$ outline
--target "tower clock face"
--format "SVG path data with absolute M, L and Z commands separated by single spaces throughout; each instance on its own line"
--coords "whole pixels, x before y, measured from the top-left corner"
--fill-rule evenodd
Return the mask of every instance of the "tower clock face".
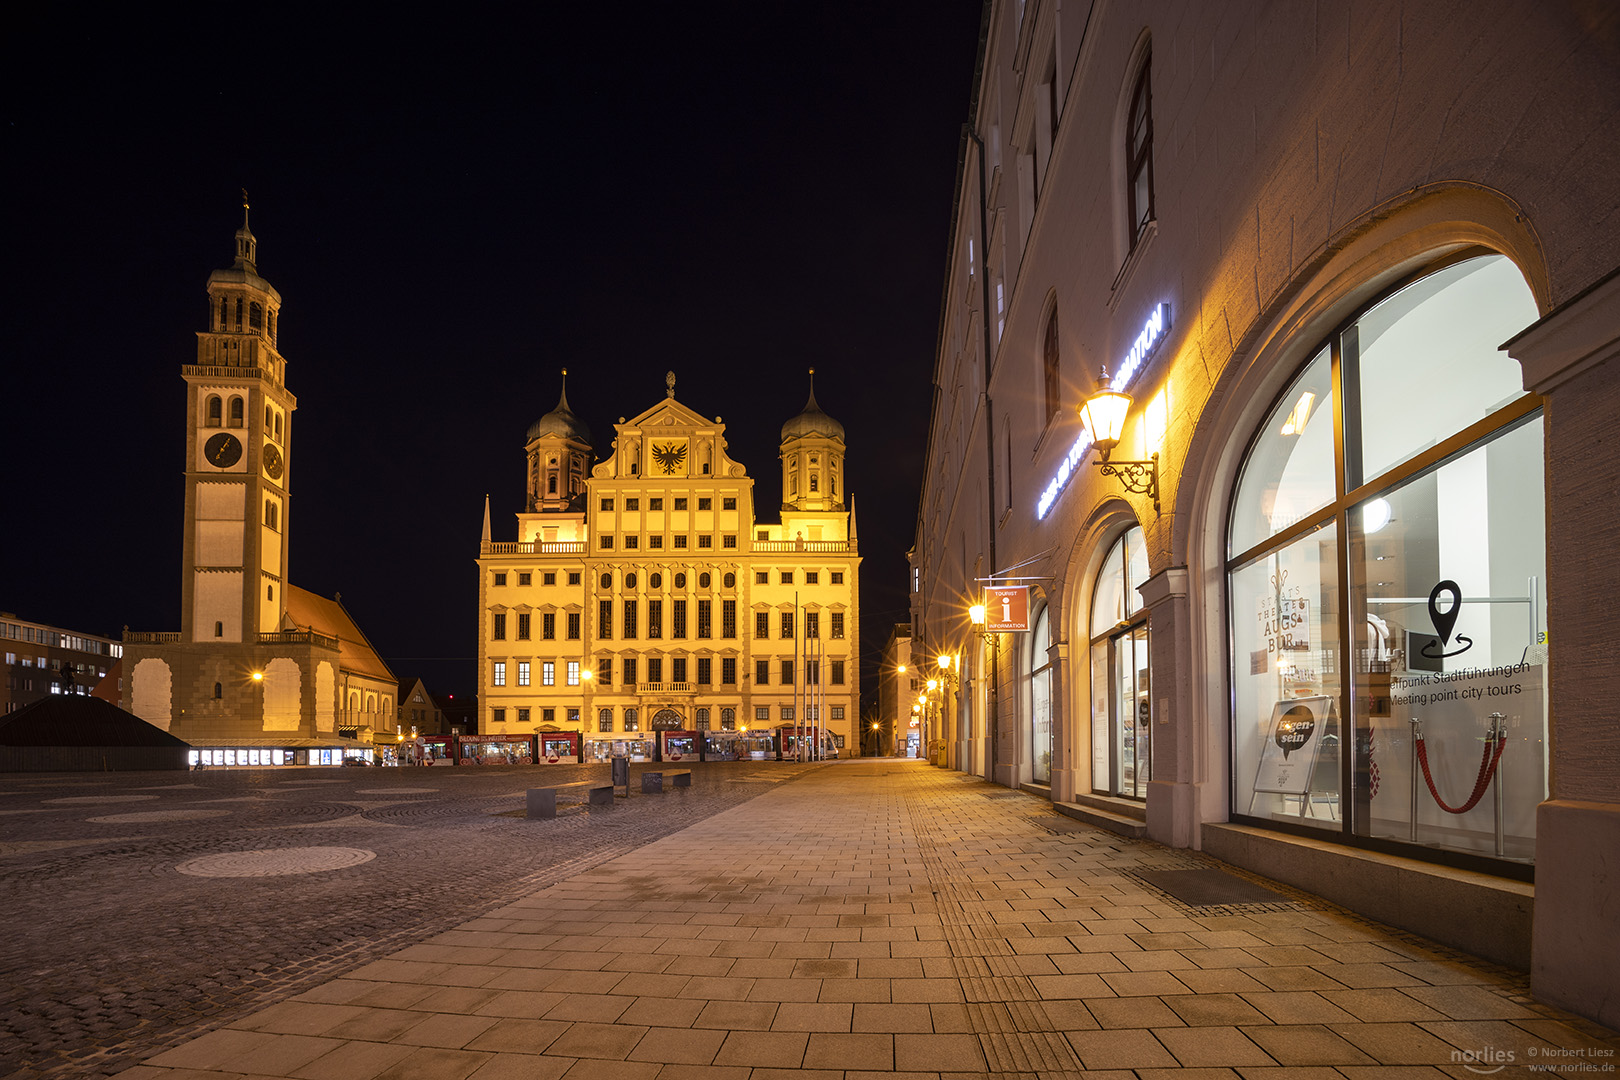
M 278 480 L 282 477 L 284 469 L 284 461 L 280 452 L 277 447 L 267 444 L 264 448 L 262 456 L 263 466 L 266 475 L 273 480 Z
M 241 443 L 234 435 L 227 433 L 218 433 L 208 439 L 204 447 L 205 458 L 211 464 L 219 468 L 228 468 L 236 464 L 241 459 L 243 447 Z

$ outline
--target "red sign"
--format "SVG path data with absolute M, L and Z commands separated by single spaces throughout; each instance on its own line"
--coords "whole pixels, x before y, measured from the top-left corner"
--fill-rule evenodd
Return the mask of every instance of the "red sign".
M 1029 591 L 1027 586 L 995 586 L 985 588 L 985 631 L 991 632 L 1029 631 Z

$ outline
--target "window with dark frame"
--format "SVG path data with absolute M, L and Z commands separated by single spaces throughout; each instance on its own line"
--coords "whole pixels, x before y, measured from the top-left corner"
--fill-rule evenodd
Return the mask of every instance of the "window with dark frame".
M 770 660 L 761 659 L 763 660 L 756 660 L 755 685 L 762 686 L 768 685 L 769 681 Z
M 555 613 L 548 612 L 542 614 L 541 623 L 541 637 L 545 640 L 553 640 L 556 636 L 556 617 Z
M 567 638 L 570 640 L 579 640 L 581 637 L 581 615 L 577 612 L 571 612 L 567 614 Z
M 1046 424 L 1050 424 L 1059 412 L 1061 408 L 1058 315 L 1055 306 L 1047 322 L 1043 344 L 1043 395 Z
M 1148 222 L 1154 220 L 1154 188 L 1152 158 L 1153 130 L 1151 102 L 1151 54 L 1144 59 L 1133 91 L 1126 134 L 1127 186 L 1130 246 L 1134 250 Z

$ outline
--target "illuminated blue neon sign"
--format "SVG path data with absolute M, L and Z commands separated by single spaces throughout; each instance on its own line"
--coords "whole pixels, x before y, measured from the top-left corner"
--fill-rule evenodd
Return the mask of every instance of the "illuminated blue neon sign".
M 1122 392 L 1126 390 L 1142 367 L 1154 354 L 1171 327 L 1171 307 L 1166 301 L 1155 307 L 1127 353 L 1118 365 L 1110 383 L 1112 389 Z M 1081 465 L 1092 444 L 1088 433 L 1083 429 L 1060 462 L 1056 473 L 1042 493 L 1037 505 L 1037 519 L 1043 519 Z

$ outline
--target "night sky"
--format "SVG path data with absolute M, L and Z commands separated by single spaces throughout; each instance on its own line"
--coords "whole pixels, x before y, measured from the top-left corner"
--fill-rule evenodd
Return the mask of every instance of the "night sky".
M 125 9 L 123 25 L 66 4 L 10 14 L 0 53 L 4 86 L 4 286 L 0 312 L 0 443 L 6 468 L 0 608 L 22 618 L 95 634 L 179 629 L 186 363 L 193 363 L 210 271 L 230 265 L 246 187 L 262 274 L 283 296 L 279 341 L 294 395 L 290 580 L 345 604 L 400 678 L 421 674 L 436 692 L 475 690 L 476 569 L 484 496 L 490 494 L 496 540 L 515 540 L 528 424 L 555 406 L 565 366 L 570 404 L 592 428 L 599 460 L 609 453 L 613 422 L 656 405 L 672 368 L 679 401 L 728 425 L 729 452 L 754 476 L 761 519 L 776 520 L 779 426 L 804 407 L 811 366 L 821 407 L 844 424 L 862 549 L 863 689 L 871 700 L 876 649 L 907 612 L 904 587 L 922 467 L 960 127 L 967 114 L 980 16 L 979 0 L 839 4 L 541 5 L 502 12 L 452 8 L 304 18 L 277 8 Z

